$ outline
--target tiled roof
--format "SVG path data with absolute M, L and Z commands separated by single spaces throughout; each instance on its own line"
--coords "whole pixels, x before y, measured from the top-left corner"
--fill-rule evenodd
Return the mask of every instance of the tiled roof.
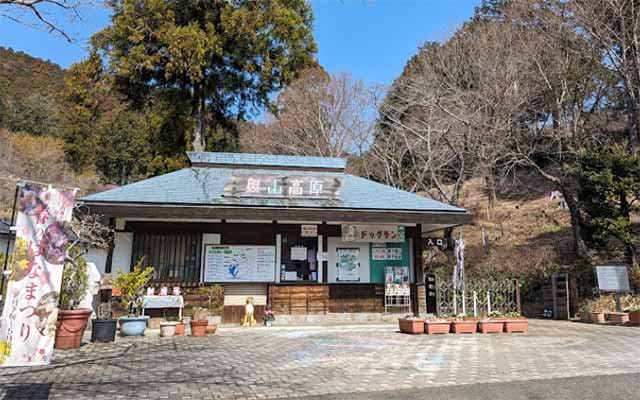
M 297 207 L 373 210 L 416 211 L 462 212 L 466 210 L 445 204 L 359 177 L 344 173 L 330 172 L 251 170 L 251 174 L 262 174 L 301 175 L 339 177 L 343 178 L 343 185 L 340 191 L 340 202 L 325 200 L 262 198 L 239 198 L 222 196 L 225 185 L 233 174 L 243 173 L 237 169 L 192 167 L 155 177 L 107 191 L 86 196 L 80 200 L 90 203 L 142 203 L 238 206 Z
M 192 164 L 241 165 L 263 167 L 294 167 L 307 168 L 344 169 L 346 166 L 346 160 L 341 158 L 320 157 L 298 156 L 271 155 L 267 154 L 234 153 L 214 152 L 186 152 Z

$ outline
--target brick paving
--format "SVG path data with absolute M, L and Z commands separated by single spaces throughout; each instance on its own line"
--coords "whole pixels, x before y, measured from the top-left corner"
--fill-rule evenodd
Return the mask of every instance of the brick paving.
M 119 338 L 112 344 L 87 344 L 78 350 L 54 353 L 54 363 L 44 367 L 0 369 L 0 399 L 267 399 L 329 394 L 378 391 L 478 383 L 502 382 L 640 372 L 640 327 L 602 326 L 554 321 L 531 321 L 529 334 L 443 336 L 409 335 L 398 333 L 395 326 L 232 328 L 220 329 L 215 335 L 204 338 L 183 337 L 163 338 L 152 336 L 141 338 Z

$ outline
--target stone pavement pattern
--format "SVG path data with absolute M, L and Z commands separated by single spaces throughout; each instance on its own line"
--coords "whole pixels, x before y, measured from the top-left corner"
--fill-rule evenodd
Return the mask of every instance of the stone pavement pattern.
M 87 344 L 78 350 L 54 353 L 54 362 L 48 366 L 29 368 L 0 369 L 0 399 L 148 399 L 258 399 L 391 390 L 480 383 L 502 382 L 640 372 L 640 327 L 602 326 L 554 321 L 530 321 L 530 334 L 445 336 L 407 335 L 398 333 L 395 326 L 378 326 L 295 328 L 226 328 L 207 338 L 177 337 L 118 338 L 113 344 Z

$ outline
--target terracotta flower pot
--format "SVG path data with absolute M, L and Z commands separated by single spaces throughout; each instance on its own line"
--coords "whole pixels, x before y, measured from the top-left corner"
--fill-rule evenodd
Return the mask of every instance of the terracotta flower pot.
M 192 321 L 194 320 L 190 321 L 191 332 L 191 336 L 200 337 L 205 336 L 206 334 L 206 330 L 208 323 L 209 322 L 205 320 L 203 321 Z
M 619 313 L 615 312 L 617 313 L 607 313 L 608 319 L 612 324 L 621 324 L 619 325 L 625 324 L 629 322 L 629 314 L 627 313 Z
M 631 311 L 629 314 L 629 323 L 636 325 L 640 325 L 640 311 Z
M 62 350 L 79 348 L 90 316 L 93 311 L 90 309 L 79 309 L 75 310 L 58 310 L 58 317 L 54 348 Z
M 404 333 L 415 334 L 420 334 L 424 333 L 425 324 L 424 326 L 424 320 L 420 319 L 415 319 L 399 318 L 399 325 L 400 331 Z
M 599 323 L 601 324 L 605 323 L 605 317 L 603 312 L 590 312 L 589 314 L 591 322 L 595 323 Z
M 451 325 L 453 333 L 458 334 L 464 334 L 466 333 L 471 334 L 475 334 L 477 330 L 478 323 L 475 321 L 452 321 Z
M 213 324 L 209 323 L 206 327 L 206 334 L 213 334 L 216 332 L 217 328 L 217 324 Z
M 450 327 L 451 323 L 448 321 L 425 321 L 424 326 L 425 333 L 430 335 L 437 334 L 448 334 L 450 331 Z
M 185 334 L 185 325 L 183 321 L 181 321 L 176 324 L 175 335 L 178 336 L 184 336 Z
M 591 322 L 590 313 L 588 312 L 580 312 L 580 320 L 583 322 Z
M 510 333 L 515 332 L 519 332 L 524 333 L 528 332 L 528 320 L 525 318 L 520 318 L 518 319 L 509 319 L 504 321 L 504 332 Z
M 484 334 L 493 333 L 502 333 L 504 328 L 504 321 L 500 320 L 486 320 L 478 322 L 480 332 Z

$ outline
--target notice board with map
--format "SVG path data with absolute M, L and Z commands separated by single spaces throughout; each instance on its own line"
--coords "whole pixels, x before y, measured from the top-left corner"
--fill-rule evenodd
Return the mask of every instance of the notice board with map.
M 204 270 L 204 282 L 273 282 L 275 278 L 276 250 L 274 246 L 226 245 L 205 245 Z

